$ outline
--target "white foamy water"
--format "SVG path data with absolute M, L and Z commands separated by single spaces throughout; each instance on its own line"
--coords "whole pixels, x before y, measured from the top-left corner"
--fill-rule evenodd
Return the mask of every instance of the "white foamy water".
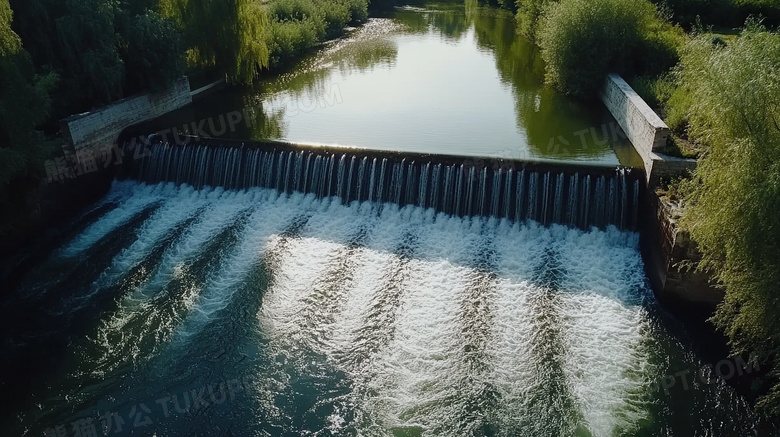
M 536 323 L 530 302 L 543 292 L 536 283 L 541 258 L 551 249 L 564 271 L 557 293 L 564 353 L 557 358 L 563 365 L 565 381 L 584 424 L 595 435 L 609 435 L 615 428 L 646 416 L 635 396 L 646 381 L 628 375 L 642 375 L 641 328 L 646 315 L 642 307 L 643 273 L 634 235 L 613 230 L 584 232 L 559 226 L 549 228 L 483 219 L 458 219 L 412 207 L 386 206 L 378 217 L 368 221 L 375 213 L 369 205 L 347 207 L 327 204 L 325 217 L 315 212 L 299 239 L 290 242 L 279 264 L 259 316 L 261 327 L 285 354 L 300 355 L 308 351 L 327 356 L 332 365 L 351 375 L 357 428 L 370 433 L 392 428 L 425 431 L 433 435 L 448 435 L 452 429 L 477 429 L 479 418 L 469 417 L 462 404 L 467 397 L 479 398 L 481 388 L 494 387 L 500 399 L 495 411 L 485 411 L 506 428 L 521 426 L 516 416 L 526 412 L 528 390 L 537 390 L 540 377 L 530 337 Z M 344 254 L 354 230 L 369 223 L 370 230 L 345 288 L 337 314 L 315 330 L 328 341 L 312 337 L 305 315 L 318 313 L 307 305 L 327 305 L 307 298 L 319 283 L 345 274 L 329 270 L 333 260 Z M 482 348 L 476 359 L 484 361 L 485 371 L 476 372 L 462 343 L 467 340 Z M 474 269 L 485 252 L 494 274 Z M 401 257 L 396 252 L 404 246 L 411 258 Z M 462 320 L 471 313 L 488 320 Z M 488 310 L 468 311 L 483 304 Z
M 180 223 L 194 215 L 197 210 L 216 198 L 222 190 L 195 190 L 190 187 L 186 186 L 179 189 L 177 195 L 169 198 L 162 205 L 142 226 L 138 231 L 136 241 L 115 257 L 110 268 L 99 278 L 99 283 L 112 283 L 120 276 L 126 273 L 148 255 L 160 239 L 164 238 Z
M 254 269 L 265 263 L 271 274 L 256 321 L 273 368 L 259 370 L 256 398 L 266 399 L 264 415 L 283 422 L 286 412 L 272 401 L 277 394 L 291 390 L 288 371 L 307 373 L 316 357 L 324 357 L 324 367 L 345 374 L 349 394 L 340 399 L 321 399 L 340 405 L 328 420 L 330 431 L 380 435 L 391 429 L 438 435 L 479 432 L 486 423 L 521 433 L 533 408 L 528 399 L 558 395 L 540 392 L 551 375 L 563 380 L 563 395 L 572 399 L 571 417 L 594 435 L 609 435 L 649 416 L 640 394 L 652 371 L 643 344 L 648 315 L 643 305 L 648 297 L 635 235 L 614 230 L 586 232 L 559 226 L 546 227 L 480 218 L 456 218 L 415 207 L 358 203 L 343 205 L 337 200 L 317 200 L 311 195 L 282 195 L 264 188 L 238 192 L 138 185 L 126 191 L 118 212 L 102 217 L 70 245 L 67 253 L 76 254 L 110 233 L 147 204 L 162 202 L 158 210 L 138 229 L 136 243 L 116 255 L 101 279 L 107 285 L 120 279 L 123 272 L 143 261 L 176 224 L 193 219 L 164 253 L 148 278 L 132 290 L 125 290 L 118 309 L 102 323 L 95 340 L 105 352 L 99 363 L 121 362 L 126 354 L 142 357 L 156 352 L 138 347 L 146 336 L 154 340 L 156 351 L 173 334 L 173 347 L 184 346 L 224 312 Z M 175 315 L 156 308 L 170 284 L 177 280 L 187 288 L 174 297 L 181 302 Z M 538 352 L 545 341 L 560 342 L 553 369 L 540 368 Z M 234 225 L 235 241 L 209 254 L 202 252 L 214 236 Z M 187 280 L 190 266 L 202 256 L 217 256 L 201 281 Z M 551 290 L 541 267 L 552 259 L 561 270 Z M 539 325 L 539 308 L 548 312 L 555 329 Z M 548 295 L 551 307 L 538 306 Z M 142 316 L 148 321 L 140 329 L 137 325 Z
M 77 256 L 94 245 L 94 244 L 145 208 L 165 197 L 170 197 L 176 193 L 177 189 L 174 184 L 160 184 L 151 186 L 145 185 L 134 185 L 130 183 L 117 183 L 109 196 L 114 201 L 122 202 L 117 208 L 109 212 L 91 225 L 60 252 L 63 257 L 70 258 Z
M 565 371 L 579 404 L 588 428 L 594 435 L 610 435 L 617 426 L 628 427 L 649 417 L 637 395 L 650 381 L 640 377 L 650 374 L 646 368 L 649 358 L 641 346 L 643 326 L 650 322 L 642 303 L 646 296 L 642 263 L 637 251 L 637 237 L 619 232 L 612 228 L 605 232 L 577 233 L 567 232 L 566 238 L 559 238 L 558 252 L 567 271 L 561 284 L 567 336 L 566 341 L 567 352 Z
M 257 190 L 260 196 L 269 197 L 268 201 L 262 202 L 254 210 L 239 235 L 237 245 L 220 265 L 220 270 L 207 281 L 202 292 L 192 301 L 191 314 L 183 322 L 179 334 L 179 340 L 184 341 L 212 320 L 215 314 L 228 306 L 236 290 L 260 262 L 264 253 L 273 243 L 278 234 L 309 206 L 314 196 L 293 195 L 290 199 L 269 190 Z

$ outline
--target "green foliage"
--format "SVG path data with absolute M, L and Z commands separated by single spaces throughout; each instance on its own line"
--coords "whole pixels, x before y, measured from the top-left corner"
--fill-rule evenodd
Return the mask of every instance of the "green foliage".
M 173 23 L 152 11 L 147 11 L 142 14 L 131 18 L 120 48 L 120 53 L 125 65 L 125 94 L 139 93 L 148 90 L 158 91 L 164 88 L 184 74 L 183 42 Z
M 114 29 L 114 20 L 118 10 L 118 3 L 114 0 L 67 0 L 67 14 L 56 21 L 60 67 L 64 73 L 61 90 L 66 100 L 80 107 L 104 104 L 121 97 L 123 84 L 124 64 L 118 53 L 119 38 Z
M 690 109 L 694 102 L 694 97 L 689 90 L 684 87 L 678 87 L 673 90 L 665 104 L 666 112 L 666 122 L 672 132 L 678 135 L 687 136 Z
M 279 22 L 294 21 L 304 21 L 316 18 L 321 18 L 319 9 L 313 2 L 306 0 L 278 0 L 270 4 L 269 14 L 272 19 Z
M 517 18 L 519 30 L 522 34 L 533 40 L 536 38 L 537 27 L 540 20 L 545 9 L 550 2 L 556 0 L 516 0 Z
M 674 90 L 674 84 L 672 80 L 667 74 L 661 77 L 643 76 L 637 76 L 630 80 L 629 83 L 639 96 L 652 107 L 657 108 L 662 106 L 669 98 Z
M 537 34 L 543 57 L 547 64 L 547 80 L 566 93 L 587 98 L 595 96 L 601 88 L 606 73 L 614 72 L 630 77 L 637 74 L 659 74 L 671 68 L 677 62 L 677 46 L 682 43 L 684 37 L 681 31 L 662 21 L 658 16 L 655 7 L 645 0 L 563 0 L 550 3 L 542 17 Z
M 0 182 L 3 186 L 13 179 L 39 164 L 45 157 L 45 150 L 40 133 L 34 129 L 46 118 L 49 107 L 48 91 L 56 79 L 53 75 L 42 77 L 36 76 L 33 64 L 29 55 L 22 47 L 21 39 L 11 28 L 12 14 L 8 0 L 0 0 Z
M 190 67 L 214 67 L 225 72 L 229 80 L 240 83 L 251 83 L 257 76 L 260 70 L 268 65 L 268 50 L 266 40 L 268 21 L 266 13 L 258 0 L 162 0 L 158 9 L 165 15 L 180 24 L 183 30 L 188 51 L 188 59 Z
M 706 146 L 706 153 L 700 161 L 693 180 L 684 187 L 687 203 L 683 222 L 704 255 L 700 268 L 712 271 L 726 290 L 725 300 L 719 307 L 712 321 L 728 335 L 734 353 L 758 352 L 762 359 L 773 359 L 775 383 L 770 392 L 760 400 L 759 406 L 776 415 L 780 413 L 780 326 L 778 290 L 780 279 L 780 159 L 780 37 L 755 24 L 750 24 L 741 37 L 725 46 L 713 45 L 710 38 L 703 36 L 695 37 L 682 52 L 680 85 L 697 97 L 689 103 L 690 135 Z
M 367 0 L 326 0 L 315 2 L 308 0 L 274 0 L 269 7 L 269 15 L 271 20 L 269 40 L 270 66 L 276 67 L 308 50 L 326 39 L 337 37 L 348 24 L 358 24 L 364 22 L 367 18 Z
M 776 0 L 653 0 L 654 3 L 662 4 L 669 8 L 672 20 L 689 29 L 694 28 L 698 22 L 708 25 L 720 26 L 729 28 L 741 26 L 749 16 L 761 16 L 766 18 L 768 23 L 772 25 L 780 24 L 780 1 Z
M 163 87 L 183 73 L 179 32 L 175 25 L 149 10 L 157 0 L 66 0 L 10 0 L 16 14 L 14 25 L 40 72 L 55 71 L 62 79 L 54 92 L 54 119 L 59 118 L 97 106 L 135 92 Z

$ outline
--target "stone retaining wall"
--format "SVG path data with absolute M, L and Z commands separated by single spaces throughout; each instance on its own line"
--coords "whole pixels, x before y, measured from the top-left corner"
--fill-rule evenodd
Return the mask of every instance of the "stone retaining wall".
M 182 107 L 192 102 L 189 80 L 183 76 L 164 92 L 141 95 L 124 99 L 93 111 L 69 117 L 61 121 L 62 132 L 65 140 L 77 152 L 83 148 L 113 145 L 122 131 L 129 126 L 145 121 L 150 120 Z

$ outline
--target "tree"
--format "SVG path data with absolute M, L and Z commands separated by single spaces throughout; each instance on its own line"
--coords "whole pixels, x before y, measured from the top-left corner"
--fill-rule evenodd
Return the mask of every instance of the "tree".
M 259 0 L 162 0 L 159 7 L 163 14 L 177 22 L 183 31 L 187 48 L 187 58 L 190 65 L 201 67 L 214 67 L 226 73 L 227 78 L 234 82 L 251 83 L 262 68 L 268 66 L 268 49 L 266 43 L 267 16 Z
M 30 55 L 23 49 L 21 39 L 11 28 L 12 14 L 8 0 L 0 0 L 0 183 L 3 187 L 11 180 L 39 164 L 45 157 L 41 133 L 36 130 L 36 126 L 43 122 L 48 114 L 49 104 L 48 91 L 57 77 L 53 76 L 40 77 L 36 75 Z
M 126 28 L 121 32 L 122 36 L 119 52 L 125 67 L 125 94 L 134 94 L 149 90 L 155 91 L 162 90 L 184 74 L 184 46 L 181 36 L 173 23 L 150 9 L 141 14 L 126 18 Z
M 184 73 L 183 52 L 180 31 L 173 22 L 154 12 L 159 6 L 159 0 L 10 0 L 16 15 L 14 26 L 30 53 L 39 72 L 54 71 L 62 78 L 53 96 L 54 107 L 52 116 L 55 120 L 77 112 L 81 112 L 131 94 L 163 88 Z
M 772 360 L 774 382 L 768 394 L 759 401 L 759 406 L 776 415 L 780 414 L 780 249 L 780 81 L 780 36 L 752 22 L 740 37 L 724 46 L 713 43 L 711 38 L 702 35 L 692 40 L 683 50 L 679 86 L 695 97 L 687 108 L 690 122 L 689 135 L 707 147 L 692 180 L 682 185 L 687 201 L 682 225 L 688 230 L 704 255 L 699 269 L 710 271 L 725 288 L 725 297 L 712 320 L 728 337 L 735 354 L 757 352 L 762 360 Z
M 77 107 L 85 108 L 104 104 L 122 97 L 122 87 L 124 76 L 124 64 L 118 52 L 119 38 L 114 29 L 116 16 L 119 11 L 118 0 L 67 0 L 67 14 L 56 20 L 57 34 L 59 42 L 59 67 L 63 73 L 61 90 L 66 101 L 73 102 Z

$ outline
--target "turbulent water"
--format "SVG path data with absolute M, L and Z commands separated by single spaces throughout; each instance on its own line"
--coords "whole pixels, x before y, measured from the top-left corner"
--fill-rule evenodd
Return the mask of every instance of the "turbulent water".
M 25 276 L 3 303 L 3 387 L 7 388 L 3 435 L 101 435 L 522 435 L 579 436 L 644 435 L 767 435 L 773 431 L 722 381 L 693 378 L 670 385 L 668 376 L 687 369 L 694 375 L 704 365 L 677 324 L 658 307 L 644 277 L 637 234 L 611 228 L 586 230 L 484 218 L 458 218 L 415 206 L 356 202 L 346 206 L 339 200 L 258 188 L 241 191 L 118 181 L 106 199 L 73 223 L 63 242 Z M 33 381 L 19 381 L 13 374 L 36 374 Z

